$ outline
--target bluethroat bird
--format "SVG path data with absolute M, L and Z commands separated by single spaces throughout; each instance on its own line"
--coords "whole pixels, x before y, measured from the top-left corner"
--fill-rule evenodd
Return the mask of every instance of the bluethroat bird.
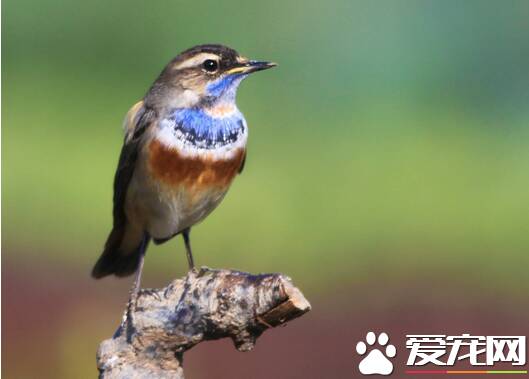
M 103 252 L 93 269 L 92 274 L 93 278 L 101 278 L 112 274 L 121 277 L 137 273 L 133 291 L 138 292 L 145 253 L 151 238 L 155 244 L 161 244 L 180 234 L 184 240 L 189 268 L 194 267 L 189 237 L 191 227 L 201 221 L 217 207 L 225 195 L 235 176 L 242 171 L 245 162 L 248 131 L 246 121 L 236 105 L 236 94 L 239 84 L 251 73 L 277 66 L 273 63 L 251 60 L 240 55 L 234 50 L 226 46 L 212 44 L 196 46 L 183 52 L 170 61 L 153 84 L 143 99 L 131 107 L 124 120 L 125 136 L 114 181 L 113 212 L 113 227 L 105 244 Z

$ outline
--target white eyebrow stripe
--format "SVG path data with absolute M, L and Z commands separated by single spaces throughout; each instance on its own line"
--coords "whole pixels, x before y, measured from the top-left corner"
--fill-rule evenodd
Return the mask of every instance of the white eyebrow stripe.
M 218 55 L 210 53 L 201 53 L 199 54 L 186 60 L 175 66 L 173 68 L 178 70 L 197 66 L 207 59 L 211 59 L 217 61 L 221 58 Z

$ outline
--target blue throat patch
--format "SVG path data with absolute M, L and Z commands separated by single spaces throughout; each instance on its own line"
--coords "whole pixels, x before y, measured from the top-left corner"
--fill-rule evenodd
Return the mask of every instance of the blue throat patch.
M 180 108 L 172 110 L 169 115 L 165 120 L 171 123 L 175 137 L 198 148 L 207 149 L 215 149 L 235 142 L 245 132 L 246 124 L 245 120 L 242 114 L 235 106 L 236 92 L 240 82 L 248 75 L 244 74 L 231 75 L 223 76 L 206 86 L 206 95 L 199 106 L 191 108 Z M 223 117 L 216 117 L 209 114 L 204 109 L 212 107 L 220 103 L 225 104 L 233 104 L 235 110 L 231 115 Z
M 237 110 L 230 116 L 217 118 L 210 115 L 200 108 L 180 108 L 172 111 L 166 119 L 172 123 L 175 136 L 199 148 L 208 149 L 215 149 L 235 142 L 245 132 L 245 121 L 241 112 Z
M 240 83 L 243 79 L 247 77 L 247 74 L 233 74 L 226 76 L 222 77 L 215 81 L 207 85 L 206 89 L 207 93 L 207 96 L 217 101 L 222 99 L 222 101 L 227 102 L 231 101 L 235 102 L 235 98 L 237 89 Z

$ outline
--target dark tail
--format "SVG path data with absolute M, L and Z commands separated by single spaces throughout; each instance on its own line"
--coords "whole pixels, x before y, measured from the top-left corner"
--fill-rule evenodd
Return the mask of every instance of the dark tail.
M 145 232 L 134 240 L 138 240 L 135 247 L 129 251 L 124 251 L 123 246 L 123 241 L 126 236 L 125 226 L 113 228 L 105 244 L 104 250 L 100 257 L 93 268 L 91 274 L 93 278 L 99 279 L 113 274 L 119 277 L 123 277 L 131 275 L 137 270 L 141 255 L 145 253 L 150 239 L 149 235 Z

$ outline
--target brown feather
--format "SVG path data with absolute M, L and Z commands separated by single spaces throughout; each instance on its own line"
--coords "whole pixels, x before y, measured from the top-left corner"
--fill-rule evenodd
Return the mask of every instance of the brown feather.
M 170 186 L 175 187 L 183 185 L 190 187 L 225 187 L 229 185 L 239 170 L 243 161 L 245 154 L 245 149 L 238 149 L 233 158 L 226 160 L 215 160 L 211 158 L 197 157 L 184 157 L 177 151 L 165 146 L 157 140 L 152 140 L 149 145 L 149 166 L 152 173 L 153 177 Z

